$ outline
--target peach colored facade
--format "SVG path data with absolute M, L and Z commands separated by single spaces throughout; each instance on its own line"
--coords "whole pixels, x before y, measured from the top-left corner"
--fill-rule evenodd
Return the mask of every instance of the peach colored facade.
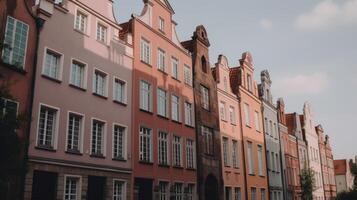
M 224 181 L 225 191 L 225 199 L 229 200 L 234 199 L 245 199 L 245 183 L 243 167 L 244 164 L 243 159 L 242 139 L 241 126 L 241 120 L 239 102 L 238 96 L 233 93 L 231 85 L 230 67 L 229 67 L 227 58 L 223 55 L 220 55 L 214 69 L 214 73 L 217 80 L 218 103 L 220 116 L 220 128 L 222 145 L 221 143 L 222 153 L 222 174 Z
M 264 134 L 261 109 L 261 102 L 259 99 L 256 81 L 253 80 L 253 74 L 254 72 L 252 55 L 247 52 L 242 55 L 239 67 L 232 68 L 233 84 L 233 91 L 238 92 L 241 99 L 240 104 L 241 121 L 243 140 L 243 146 L 245 161 L 246 191 L 247 199 L 255 199 L 259 200 L 264 199 L 268 199 L 268 182 L 267 180 L 265 146 Z
M 176 24 L 172 19 L 174 12 L 167 0 L 150 0 L 144 2 L 144 7 L 140 16 L 134 15 L 128 23 L 122 24 L 127 28 L 122 31 L 123 38 L 133 37 L 134 59 L 133 86 L 133 109 L 132 128 L 133 143 L 132 150 L 133 154 L 134 190 L 135 199 L 144 200 L 150 200 L 156 198 L 167 199 L 184 195 L 196 198 L 196 165 L 188 162 L 195 161 L 195 141 L 194 114 L 193 110 L 194 101 L 192 84 L 192 62 L 190 54 L 182 47 L 176 35 L 175 28 Z M 191 113 L 186 113 L 186 102 L 191 105 Z M 191 80 L 187 82 L 185 78 L 185 68 L 188 72 Z M 188 146 L 191 141 L 193 154 L 189 155 Z M 174 190 L 176 195 L 171 195 Z M 174 69 L 174 62 L 177 64 Z
M 37 5 L 38 16 L 45 21 L 44 27 L 40 33 L 40 38 L 38 52 L 38 60 L 32 118 L 29 152 L 29 170 L 26 180 L 25 199 L 63 199 L 67 192 L 66 188 L 75 185 L 75 195 L 90 199 L 112 199 L 117 187 L 127 192 L 121 194 L 122 198 L 130 199 L 132 157 L 131 152 L 131 94 L 132 88 L 131 83 L 133 59 L 132 48 L 127 42 L 119 39 L 120 28 L 113 15 L 113 1 L 100 3 L 89 0 L 72 1 L 68 0 L 60 4 L 42 0 Z

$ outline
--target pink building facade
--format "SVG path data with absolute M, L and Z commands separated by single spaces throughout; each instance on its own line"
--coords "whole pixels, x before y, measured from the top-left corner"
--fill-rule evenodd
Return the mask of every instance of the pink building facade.
M 144 7 L 140 16 L 134 14 L 129 22 L 123 24 L 122 38 L 128 38 L 133 37 L 134 54 L 132 128 L 133 144 L 132 148 L 133 156 L 134 188 L 133 192 L 136 199 L 142 200 L 163 199 L 196 199 L 196 145 L 194 111 L 194 102 L 192 78 L 192 57 L 180 44 L 175 31 L 176 23 L 172 18 L 175 13 L 167 0 L 149 0 L 144 2 Z
M 39 35 L 38 59 L 32 117 L 29 152 L 29 170 L 26 177 L 25 194 L 25 199 L 96 199 L 131 199 L 131 175 L 132 171 L 131 138 L 131 102 L 133 53 L 130 40 L 124 41 L 119 39 L 120 28 L 113 15 L 113 1 L 99 3 L 88 0 L 73 1 L 69 0 L 57 4 L 51 1 L 42 0 L 37 2 L 38 17 L 45 21 L 44 26 Z
M 227 58 L 223 55 L 220 55 L 213 71 L 215 77 L 217 81 L 218 104 L 219 108 L 220 126 L 222 145 L 221 143 L 222 161 L 222 174 L 224 182 L 224 195 L 226 200 L 245 199 L 245 183 L 243 167 L 244 161 L 242 145 L 241 120 L 239 103 L 239 99 L 237 95 L 233 93 L 231 85 L 230 67 L 229 67 Z

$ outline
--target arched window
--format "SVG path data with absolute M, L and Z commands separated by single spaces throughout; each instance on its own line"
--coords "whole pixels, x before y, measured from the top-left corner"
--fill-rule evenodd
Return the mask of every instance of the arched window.
M 203 55 L 201 59 L 201 63 L 202 71 L 205 73 L 207 73 L 207 62 L 205 57 Z

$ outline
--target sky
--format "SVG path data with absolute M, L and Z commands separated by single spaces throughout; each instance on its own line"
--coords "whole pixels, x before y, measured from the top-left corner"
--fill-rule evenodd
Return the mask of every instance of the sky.
M 170 0 L 171 4 L 176 13 L 173 18 L 178 23 L 177 30 L 181 42 L 190 38 L 196 26 L 201 24 L 206 27 L 211 45 L 210 50 L 210 64 L 216 63 L 218 55 L 222 54 L 228 57 L 230 66 L 237 66 L 243 52 L 250 51 L 253 57 L 255 72 L 255 79 L 260 82 L 260 72 L 265 69 L 269 70 L 272 81 L 272 90 L 275 100 L 279 97 L 284 97 L 287 113 L 292 112 L 302 113 L 303 105 L 306 100 L 311 104 L 316 125 L 321 124 L 326 132 L 330 137 L 335 159 L 352 158 L 357 154 L 357 85 L 357 0 L 303 0 L 299 1 L 271 0 L 267 1 L 255 0 L 244 1 L 240 0 Z M 115 0 L 115 10 L 117 18 L 120 23 L 125 22 L 129 19 L 132 13 L 140 14 L 143 7 L 142 0 Z

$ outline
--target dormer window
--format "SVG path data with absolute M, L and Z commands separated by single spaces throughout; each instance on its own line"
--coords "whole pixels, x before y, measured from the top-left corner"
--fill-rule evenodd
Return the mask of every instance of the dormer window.
M 252 80 L 251 75 L 247 74 L 247 87 L 250 92 L 252 92 Z
M 165 22 L 163 18 L 159 17 L 159 30 L 162 32 L 166 32 L 164 31 L 165 27 Z
M 203 72 L 206 73 L 207 73 L 207 62 L 204 56 L 202 56 L 201 61 L 201 67 Z

